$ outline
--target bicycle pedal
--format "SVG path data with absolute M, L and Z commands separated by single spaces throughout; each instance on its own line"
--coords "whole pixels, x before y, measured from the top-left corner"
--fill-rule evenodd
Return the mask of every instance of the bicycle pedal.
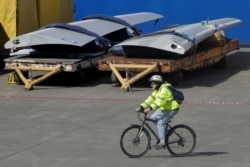
M 166 146 L 164 145 L 155 145 L 153 146 L 156 150 L 165 149 L 166 149 Z

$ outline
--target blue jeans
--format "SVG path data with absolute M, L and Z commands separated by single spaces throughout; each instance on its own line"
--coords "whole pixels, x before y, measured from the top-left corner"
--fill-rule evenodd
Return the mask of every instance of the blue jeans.
M 166 125 L 173 117 L 173 116 L 177 114 L 179 110 L 170 110 L 162 111 L 159 109 L 157 110 L 152 114 L 150 118 L 154 120 L 157 120 L 157 123 L 156 124 L 159 136 L 160 139 L 165 141 L 166 131 Z

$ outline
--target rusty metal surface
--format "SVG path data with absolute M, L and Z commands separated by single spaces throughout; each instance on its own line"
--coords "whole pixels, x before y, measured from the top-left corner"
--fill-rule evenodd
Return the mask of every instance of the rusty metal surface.
M 239 49 L 239 41 L 235 39 L 228 42 L 226 45 L 218 47 L 210 47 L 199 49 L 198 48 L 198 52 L 194 55 L 187 56 L 176 60 L 164 59 L 156 59 L 158 58 L 150 59 L 144 59 L 142 54 L 141 56 L 142 58 L 129 58 L 120 56 L 110 55 L 100 60 L 99 61 L 99 68 L 97 68 L 101 71 L 111 71 L 110 67 L 109 66 L 110 63 L 115 64 L 131 64 L 138 65 L 138 67 L 141 65 L 149 65 L 157 63 L 158 64 L 158 68 L 156 68 L 154 72 L 163 72 L 163 73 L 176 71 L 179 70 L 188 70 L 188 71 L 197 69 L 210 65 L 214 64 L 219 61 L 230 52 L 234 51 Z M 130 71 L 142 71 L 142 69 L 140 68 L 130 68 Z M 118 68 L 118 71 L 123 71 L 127 68 Z
M 44 71 L 52 70 L 59 67 L 62 67 L 64 72 L 74 72 L 83 69 L 98 65 L 98 60 L 102 57 L 98 57 L 90 59 L 75 59 L 56 58 L 58 59 L 50 58 L 40 58 L 25 56 L 14 56 L 16 57 L 12 57 L 5 59 L 4 60 L 5 64 L 5 68 L 3 69 L 13 69 L 13 70 L 17 67 L 21 70 L 26 70 L 32 68 L 33 70 Z

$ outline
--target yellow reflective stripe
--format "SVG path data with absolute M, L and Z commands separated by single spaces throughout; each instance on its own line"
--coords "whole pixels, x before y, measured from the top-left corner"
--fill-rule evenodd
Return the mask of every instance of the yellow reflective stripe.
M 150 105 L 150 104 L 146 102 L 145 103 L 149 109 Z
M 165 100 L 165 98 L 158 96 L 157 99 L 164 100 Z
M 154 102 L 153 105 L 157 106 L 156 107 L 156 108 L 160 108 L 160 106 Z
M 151 95 L 149 96 L 154 99 L 155 99 L 155 96 Z

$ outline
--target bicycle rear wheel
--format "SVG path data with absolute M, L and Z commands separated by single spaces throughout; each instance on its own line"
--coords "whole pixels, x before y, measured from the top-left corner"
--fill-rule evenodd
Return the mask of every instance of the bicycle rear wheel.
M 177 156 L 186 156 L 190 155 L 193 151 L 196 145 L 196 135 L 193 129 L 185 125 L 176 125 L 170 129 L 166 137 L 166 145 L 168 150 L 172 155 Z
M 148 152 L 150 145 L 150 136 L 147 130 L 143 129 L 141 131 L 141 127 L 139 126 L 132 126 L 128 128 L 122 133 L 120 140 L 120 147 L 124 154 L 131 158 L 138 158 L 144 155 Z

